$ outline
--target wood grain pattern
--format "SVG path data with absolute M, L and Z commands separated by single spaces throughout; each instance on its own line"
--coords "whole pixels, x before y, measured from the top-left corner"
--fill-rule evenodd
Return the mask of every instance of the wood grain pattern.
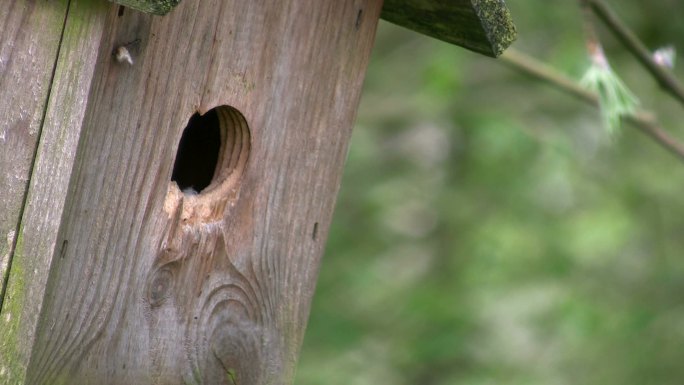
M 113 6 L 106 15 L 73 171 L 55 249 L 26 384 L 286 384 L 291 382 L 338 187 L 354 116 L 381 6 L 381 0 L 317 1 L 204 0 L 183 2 L 164 19 L 127 11 L 121 17 Z M 170 180 L 176 150 L 183 128 L 192 114 L 228 104 L 241 112 L 249 126 L 249 143 L 235 139 L 226 175 L 211 192 L 195 197 L 184 196 Z M 118 45 L 135 41 L 130 47 L 135 65 L 115 62 L 110 54 Z
M 15 1 L 11 0 L 0 0 L 0 185 L 2 189 L 0 196 L 0 383 L 15 383 L 23 378 L 29 358 L 31 344 L 24 342 L 18 329 L 23 324 L 22 309 L 26 293 L 22 290 L 23 280 L 19 275 L 12 278 L 10 290 L 6 290 L 11 266 L 15 272 L 24 268 L 20 262 L 12 263 L 15 246 L 19 240 L 20 222 L 42 125 L 67 8 L 66 1 L 45 2 L 34 0 Z
M 76 151 L 102 32 L 103 17 L 109 5 L 84 1 L 72 1 L 68 9 L 68 17 L 60 22 L 64 29 L 42 128 L 19 232 L 19 241 L 14 251 L 7 300 L 2 310 L 3 330 L 12 330 L 11 338 L 1 340 L 15 351 L 0 359 L 0 364 L 20 358 L 22 371 L 11 370 L 6 377 L 0 376 L 0 383 L 17 384 L 23 376 L 30 357 L 51 263 L 56 254 L 62 253 L 67 244 L 56 244 Z
M 444 41 L 493 57 L 500 55 L 516 38 L 516 31 L 510 14 L 504 0 L 385 0 L 382 15 L 383 19 Z
M 0 102 L 0 176 L 0 184 L 3 188 L 3 192 L 0 196 L 0 283 L 4 282 L 6 275 L 19 221 L 44 112 L 66 10 L 65 4 L 54 4 L 49 7 L 39 6 L 37 1 L 22 1 L 2 0 L 0 4 Z M 0 284 L 0 293 L 4 287 Z

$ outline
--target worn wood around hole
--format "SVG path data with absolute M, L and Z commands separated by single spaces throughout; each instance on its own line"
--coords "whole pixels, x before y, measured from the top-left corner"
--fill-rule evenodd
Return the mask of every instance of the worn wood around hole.
M 68 197 L 56 245 L 64 245 L 54 259 L 27 378 L 29 384 L 238 384 L 291 384 L 338 187 L 354 116 L 381 6 L 381 0 L 260 2 L 240 0 L 184 1 L 163 19 L 129 11 L 120 16 L 113 6 L 106 19 Z M 217 221 L 191 223 L 182 221 L 182 209 L 186 203 L 170 180 L 176 147 L 188 118 L 197 110 L 203 113 L 218 105 L 232 105 L 244 114 L 251 132 L 249 159 L 224 198 L 224 210 Z M 116 45 L 141 39 L 131 51 L 135 64 L 118 63 L 110 56 Z

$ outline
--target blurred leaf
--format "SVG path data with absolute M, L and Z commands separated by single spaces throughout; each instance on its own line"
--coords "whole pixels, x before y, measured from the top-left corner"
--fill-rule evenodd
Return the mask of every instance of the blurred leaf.
M 497 385 L 568 385 L 679 384 L 684 376 L 684 307 L 679 300 L 684 289 L 684 200 L 680 199 L 684 169 L 669 155 L 634 131 L 626 129 L 615 143 L 597 125 L 596 112 L 554 90 L 524 78 L 493 61 L 382 22 L 364 92 L 300 360 L 296 384 Z M 585 63 L 576 2 L 532 1 L 508 1 L 520 32 L 519 44 L 567 72 L 576 73 Z M 684 8 L 682 2 L 665 0 L 648 4 L 620 3 L 621 12 L 640 34 L 653 37 L 653 47 L 668 43 L 682 49 L 682 25 L 672 18 Z M 604 43 L 613 64 L 644 102 L 653 104 L 664 126 L 678 127 L 682 111 L 678 104 L 649 99 L 659 88 L 609 37 Z

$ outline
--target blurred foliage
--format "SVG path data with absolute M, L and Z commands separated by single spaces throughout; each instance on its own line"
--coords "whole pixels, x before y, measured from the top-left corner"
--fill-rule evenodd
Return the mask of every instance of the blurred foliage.
M 684 165 L 628 125 L 615 137 L 602 130 L 599 113 L 548 86 L 523 77 L 501 63 L 382 22 L 367 77 L 362 102 L 295 381 L 297 385 L 588 384 L 680 384 L 684 375 L 684 263 L 684 200 L 680 199 Z M 576 1 L 507 0 L 521 35 L 515 46 L 578 78 L 588 65 Z M 651 2 L 610 2 L 652 49 L 669 43 L 684 52 L 684 25 L 675 17 L 684 13 L 680 0 L 658 0 Z M 602 30 L 607 53 L 615 69 L 648 108 L 657 111 L 665 127 L 679 130 L 683 108 L 665 97 L 632 57 Z

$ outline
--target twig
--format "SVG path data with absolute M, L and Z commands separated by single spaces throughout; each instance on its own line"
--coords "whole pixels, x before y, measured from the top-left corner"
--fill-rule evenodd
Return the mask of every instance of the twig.
M 668 70 L 654 61 L 650 52 L 634 33 L 624 24 L 610 7 L 602 0 L 581 0 L 588 3 L 594 12 L 622 43 L 640 62 L 652 75 L 657 81 L 661 87 L 682 103 L 684 103 L 684 87 L 672 73 Z
M 621 118 L 634 112 L 638 102 L 637 98 L 611 68 L 595 29 L 594 22 L 595 17 L 587 0 L 579 0 L 583 16 L 582 20 L 584 25 L 586 45 L 591 65 L 584 74 L 580 84 L 590 90 L 598 93 L 601 115 L 604 121 L 605 128 L 610 132 L 614 132 L 619 129 Z
M 599 96 L 595 93 L 587 90 L 579 85 L 572 79 L 560 72 L 530 56 L 515 50 L 510 47 L 500 58 L 503 62 L 520 71 L 537 79 L 552 85 L 559 89 L 576 97 L 583 101 L 596 107 L 599 107 Z M 680 143 L 661 127 L 652 113 L 644 110 L 638 110 L 633 113 L 629 114 L 624 117 L 627 122 L 634 126 L 684 162 L 684 144 Z
M 518 70 L 535 78 L 546 82 L 556 86 L 562 90 L 584 101 L 597 107 L 599 100 L 597 94 L 588 90 L 580 85 L 572 79 L 554 68 L 532 57 L 513 48 L 509 48 L 500 56 L 500 60 Z
M 602 67 L 608 67 L 607 59 L 606 58 L 595 27 L 593 21 L 590 3 L 588 0 L 579 0 L 580 6 L 582 13 L 582 19 L 587 50 L 592 61 Z

